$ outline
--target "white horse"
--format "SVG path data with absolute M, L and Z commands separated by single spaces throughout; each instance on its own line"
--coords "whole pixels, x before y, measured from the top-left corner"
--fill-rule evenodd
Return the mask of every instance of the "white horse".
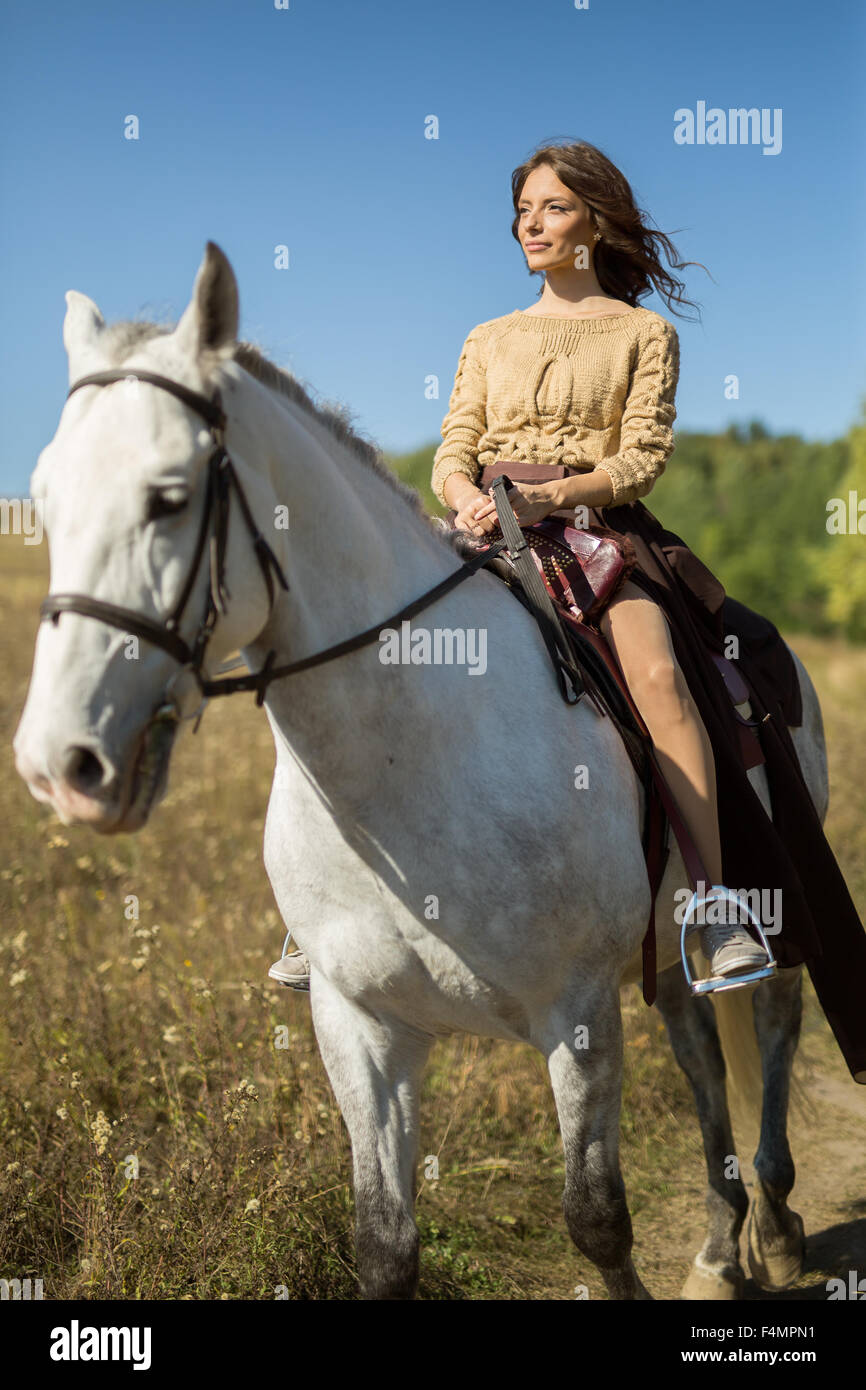
M 632 1263 L 632 1231 L 617 1154 L 622 1074 L 620 986 L 639 979 L 650 894 L 641 846 L 642 790 L 616 729 L 585 700 L 566 708 L 535 622 L 496 577 L 482 570 L 427 608 L 411 628 L 415 661 L 384 662 L 385 639 L 268 686 L 266 705 L 277 751 L 265 833 L 264 860 L 284 922 L 311 962 L 311 1005 L 317 1041 L 352 1141 L 359 1282 L 366 1298 L 411 1297 L 418 1281 L 418 1238 L 414 1210 L 419 1082 L 433 1039 L 455 1031 L 532 1043 L 548 1060 L 566 1157 L 565 1218 L 576 1245 L 600 1270 L 612 1299 L 649 1297 Z M 297 382 L 238 339 L 238 293 L 233 271 L 220 249 L 208 242 L 189 305 L 175 328 L 106 323 L 91 299 L 70 290 L 64 329 L 71 383 L 94 371 L 152 372 L 208 396 L 218 387 L 227 419 L 225 443 L 250 508 L 290 584 L 272 603 L 234 500 L 224 565 L 229 601 L 218 615 L 206 650 L 205 677 L 239 648 L 253 672 L 275 651 L 278 662 L 301 659 L 374 626 L 453 573 L 461 561 L 452 544 L 337 410 L 315 407 Z M 152 382 L 133 380 L 75 390 L 32 477 L 50 538 L 52 594 L 73 590 L 164 624 L 191 570 L 215 437 L 196 410 Z M 197 703 L 195 681 L 177 682 L 178 661 L 162 647 L 70 610 L 39 627 L 28 699 L 15 740 L 18 770 L 36 797 L 102 834 L 139 829 L 164 789 L 171 739 L 156 712 L 170 697 L 189 714 Z M 658 901 L 659 1001 L 678 1057 L 695 1091 L 707 1155 L 709 1230 L 685 1288 L 688 1297 L 737 1297 L 743 1281 L 737 1242 L 749 1202 L 742 1181 L 726 1177 L 726 1157 L 734 1152 L 725 1094 L 725 1069 L 710 1001 L 689 996 L 680 969 L 674 894 L 688 885 L 679 853 L 673 849 Z M 785 1200 L 795 1177 L 785 1131 L 790 1068 L 798 1031 L 800 970 L 792 969 L 754 991 L 754 1014 L 763 1069 L 764 1101 L 749 1254 L 752 1271 L 767 1287 L 785 1286 L 802 1267 L 802 1225 Z M 820 712 L 812 683 L 798 661 L 805 717 L 793 736 L 814 801 L 826 810 L 827 780 Z M 729 1064 L 746 1066 L 751 992 L 738 991 L 715 1002 L 737 1021 Z M 209 582 L 201 565 L 180 628 L 190 643 Z M 456 660 L 426 661 L 419 629 L 433 639 L 448 629 Z M 576 789 L 575 764 L 588 768 L 590 790 Z M 461 633 L 480 660 L 459 662 Z M 769 810 L 763 769 L 750 774 Z

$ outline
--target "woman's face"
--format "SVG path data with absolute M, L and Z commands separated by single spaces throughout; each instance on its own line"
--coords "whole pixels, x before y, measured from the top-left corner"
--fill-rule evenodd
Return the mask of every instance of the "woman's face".
M 518 237 L 526 255 L 529 269 L 547 271 L 574 266 L 578 248 L 587 247 L 586 267 L 591 266 L 595 231 L 588 206 L 561 181 L 550 166 L 543 165 L 532 171 L 525 181 L 518 202 Z

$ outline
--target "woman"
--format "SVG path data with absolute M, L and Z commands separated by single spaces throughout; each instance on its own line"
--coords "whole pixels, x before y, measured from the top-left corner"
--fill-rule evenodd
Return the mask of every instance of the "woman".
M 525 253 L 530 273 L 545 275 L 538 304 L 477 326 L 465 343 L 432 477 L 434 493 L 456 512 L 455 526 L 479 537 L 495 529 L 495 502 L 476 485 L 482 463 L 513 459 L 525 465 L 565 465 L 585 471 L 554 481 L 519 483 L 509 497 L 519 523 L 527 527 L 553 513 L 577 508 L 625 507 L 650 491 L 671 452 L 679 358 L 677 332 L 665 319 L 635 304 L 637 292 L 648 288 L 648 276 L 664 277 L 623 175 L 599 152 L 588 145 L 544 147 L 513 175 L 514 233 Z M 709 897 L 724 898 L 714 759 L 710 740 L 674 651 L 668 623 L 660 603 L 630 578 L 602 613 L 600 623 L 652 738 L 658 760 L 715 887 Z M 767 966 L 767 952 L 735 918 L 730 922 L 704 926 L 700 936 L 712 977 L 720 981 Z M 577 190 L 604 186 L 605 197 L 587 202 Z M 621 276 L 611 275 L 614 247 L 620 247 Z M 621 251 L 637 242 L 641 253 L 631 259 Z
M 483 465 L 505 460 L 509 473 L 554 464 L 574 471 L 553 481 L 519 482 L 509 496 L 519 522 L 527 527 L 555 512 L 583 507 L 585 521 L 612 528 L 632 540 L 638 563 L 599 620 L 653 740 L 659 763 L 714 885 L 710 895 L 725 900 L 724 877 L 740 889 L 781 892 L 785 918 L 773 949 L 780 966 L 807 963 L 822 1006 L 854 1078 L 866 1083 L 866 937 L 810 797 L 787 729 L 803 722 L 799 686 L 793 659 L 772 623 L 735 601 L 679 537 L 665 530 L 643 503 L 671 453 L 679 354 L 677 332 L 667 320 L 637 304 L 652 287 L 683 304 L 682 284 L 662 269 L 655 244 L 674 250 L 667 236 L 645 228 L 626 178 L 595 146 L 578 144 L 544 146 L 513 173 L 514 233 L 531 273 L 545 276 L 538 304 L 477 325 L 464 341 L 431 481 L 438 499 L 456 512 L 455 525 L 477 537 L 496 529 L 495 505 L 477 484 Z M 749 686 L 773 807 L 771 823 L 743 769 L 732 705 L 709 649 L 722 653 L 731 635 L 738 639 L 738 665 Z M 728 985 L 766 964 L 766 950 L 745 930 L 735 909 L 732 921 L 704 926 L 700 939 L 713 978 Z M 271 976 L 298 989 L 308 987 L 308 963 L 298 951 L 272 966 Z

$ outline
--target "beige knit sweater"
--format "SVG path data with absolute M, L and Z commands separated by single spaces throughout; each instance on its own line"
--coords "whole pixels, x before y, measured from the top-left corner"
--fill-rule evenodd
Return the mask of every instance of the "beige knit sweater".
M 442 488 L 449 474 L 462 471 L 475 484 L 483 466 L 502 459 L 531 464 L 567 464 L 587 472 L 601 466 L 611 479 L 614 506 L 648 494 L 673 450 L 674 401 L 679 372 L 679 346 L 676 328 L 659 314 L 640 306 L 603 317 L 566 319 L 534 315 L 518 310 L 475 326 L 464 343 L 432 473 L 433 492 L 447 506 Z

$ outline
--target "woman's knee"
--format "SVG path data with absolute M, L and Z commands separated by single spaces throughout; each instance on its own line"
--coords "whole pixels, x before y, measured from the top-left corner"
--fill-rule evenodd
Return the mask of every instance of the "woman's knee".
M 610 605 L 603 616 L 602 628 L 635 699 L 641 690 L 646 699 L 665 704 L 688 698 L 688 689 L 674 652 L 669 625 L 664 614 L 654 602 L 635 588 L 633 593 L 629 592 L 630 585 L 625 585 L 616 602 Z
M 686 680 L 675 654 L 670 627 L 665 614 L 658 605 L 636 586 L 628 581 L 603 615 L 602 630 L 613 651 L 634 700 L 648 726 L 659 727 L 687 721 L 696 711 Z
M 674 655 L 665 653 L 654 656 L 643 665 L 632 684 L 632 695 L 645 718 L 648 713 L 667 722 L 686 720 L 691 716 L 691 699 L 687 684 Z
M 639 616 L 634 610 L 627 614 L 612 614 L 612 647 L 630 692 L 648 726 L 674 723 L 686 720 L 691 716 L 692 698 L 686 681 L 673 649 L 668 627 L 663 616 L 654 606 L 643 605 Z

